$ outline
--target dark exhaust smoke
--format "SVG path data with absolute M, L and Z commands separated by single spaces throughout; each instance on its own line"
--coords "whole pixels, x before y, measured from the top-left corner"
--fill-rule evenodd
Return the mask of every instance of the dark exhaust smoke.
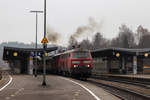
M 69 47 L 71 47 L 71 45 L 75 45 L 78 44 L 77 39 L 78 38 L 79 38 L 83 35 L 88 35 L 84 38 L 86 38 L 90 35 L 95 33 L 100 32 L 103 25 L 103 21 L 99 22 L 98 22 L 92 17 L 91 16 L 88 20 L 88 24 L 83 26 L 78 27 L 75 33 L 70 36 L 69 43 Z
M 100 32 L 101 29 L 103 24 L 103 21 L 99 22 L 95 22 L 97 21 L 92 17 L 91 16 L 88 20 L 88 25 L 81 26 L 77 28 L 76 32 L 72 35 L 70 36 L 76 38 L 77 38 L 81 36 L 83 34 L 88 34 L 86 35 L 91 34 L 95 32 Z
M 48 26 L 47 29 L 47 31 L 48 35 L 47 35 L 49 42 L 53 43 L 57 43 L 58 39 L 59 41 L 60 36 L 61 35 L 53 30 L 55 29 L 52 29 L 52 28 Z

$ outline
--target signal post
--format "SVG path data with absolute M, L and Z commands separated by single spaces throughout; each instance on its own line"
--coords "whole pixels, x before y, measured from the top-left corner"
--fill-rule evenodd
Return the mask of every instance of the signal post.
M 46 50 L 48 41 L 46 37 L 45 36 L 41 42 L 43 43 L 43 81 L 42 85 L 45 86 L 46 86 L 46 61 L 45 57 L 48 56 L 46 54 Z
M 42 85 L 45 86 L 46 86 L 46 61 L 45 57 L 47 45 L 48 41 L 46 37 L 46 0 L 44 0 L 44 37 L 42 41 L 41 41 L 43 44 L 43 80 Z

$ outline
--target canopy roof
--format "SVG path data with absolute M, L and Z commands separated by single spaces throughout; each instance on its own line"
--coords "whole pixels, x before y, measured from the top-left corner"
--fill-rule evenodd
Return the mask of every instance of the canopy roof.
M 3 54 L 3 60 L 16 59 L 20 59 L 26 57 L 31 56 L 31 53 L 33 53 L 37 52 L 38 55 L 38 53 L 42 54 L 43 52 L 43 48 L 37 48 L 39 49 L 31 48 L 22 48 L 8 47 L 4 47 Z M 47 53 L 53 51 L 57 50 L 57 47 L 50 47 L 46 49 L 46 51 Z M 14 53 L 15 52 L 17 52 L 17 56 L 15 58 Z
M 134 49 L 120 48 L 102 48 L 104 49 L 100 49 L 91 51 L 92 56 L 95 57 L 100 57 L 113 56 L 117 53 L 120 53 L 120 56 L 144 56 L 145 52 L 146 53 L 150 54 L 150 48 L 140 49 Z

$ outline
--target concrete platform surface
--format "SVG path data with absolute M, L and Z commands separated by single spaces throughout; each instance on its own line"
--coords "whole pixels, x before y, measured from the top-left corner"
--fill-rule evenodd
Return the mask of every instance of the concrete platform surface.
M 150 79 L 150 74 L 135 74 L 137 75 L 129 74 L 123 74 L 125 75 L 121 74 L 104 74 L 106 75 L 110 76 L 108 75 L 112 76 L 116 76 L 127 77 L 140 78 Z
M 59 76 L 49 75 L 46 78 L 47 86 L 44 87 L 41 85 L 42 81 L 42 76 L 39 76 L 36 78 L 32 76 L 26 75 L 14 75 L 16 76 L 12 76 L 12 81 L 6 88 L 1 91 L 0 92 L 0 100 L 119 100 L 118 98 L 106 92 L 102 89 L 91 84 L 86 82 L 72 79 Z M 0 88 L 3 87 L 2 85 Z M 91 92 L 93 93 L 90 93 Z

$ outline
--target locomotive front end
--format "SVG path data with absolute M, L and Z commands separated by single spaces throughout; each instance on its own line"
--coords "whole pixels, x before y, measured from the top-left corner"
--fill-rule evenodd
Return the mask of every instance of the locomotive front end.
M 72 53 L 71 56 L 71 65 L 72 75 L 82 78 L 87 78 L 91 76 L 92 70 L 92 59 L 91 55 L 89 51 L 76 51 Z

